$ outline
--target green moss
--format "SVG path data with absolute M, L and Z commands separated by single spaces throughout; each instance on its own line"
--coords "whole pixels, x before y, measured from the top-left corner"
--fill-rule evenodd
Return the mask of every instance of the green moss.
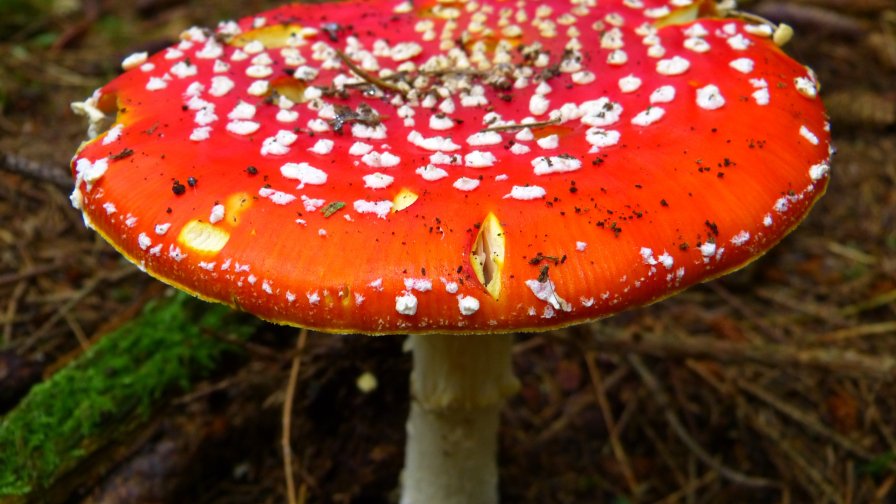
M 135 416 L 147 418 L 166 395 L 177 390 L 187 390 L 194 381 L 209 374 L 224 352 L 235 350 L 233 346 L 207 335 L 212 332 L 225 332 L 231 336 L 244 337 L 251 333 L 257 322 L 221 306 L 207 304 L 179 294 L 171 299 L 149 305 L 141 316 L 106 336 L 76 360 L 47 380 L 33 388 L 26 398 L 0 422 L 0 496 L 25 495 L 46 487 L 57 477 L 74 467 L 98 448 L 96 440 L 109 438 L 100 434 L 110 429 L 116 429 Z

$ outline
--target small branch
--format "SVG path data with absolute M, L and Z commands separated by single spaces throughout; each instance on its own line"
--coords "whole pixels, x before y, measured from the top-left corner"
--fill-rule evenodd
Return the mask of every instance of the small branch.
M 750 424 L 763 438 L 767 438 L 766 443 L 787 458 L 786 466 L 797 467 L 799 471 L 794 471 L 794 475 L 800 479 L 803 487 L 811 492 L 819 492 L 824 495 L 816 495 L 815 502 L 839 502 L 839 495 L 833 484 L 826 478 L 804 457 L 792 446 L 791 439 L 785 436 L 770 425 L 753 409 L 747 407 L 744 401 L 738 401 L 738 412 L 749 420 Z
M 853 341 L 859 338 L 863 338 L 867 336 L 891 336 L 896 334 L 896 320 L 884 322 L 865 324 L 845 328 L 826 333 L 813 340 L 813 343 L 821 345 L 830 344 L 839 344 Z
M 705 464 L 717 472 L 723 477 L 738 484 L 751 487 L 775 487 L 776 483 L 768 479 L 746 475 L 729 467 L 711 456 L 697 441 L 692 438 L 678 418 L 671 405 L 670 399 L 656 378 L 637 355 L 631 354 L 625 357 L 638 374 L 645 386 L 650 392 L 661 408 L 667 421 L 681 441 Z
M 481 130 L 479 132 L 506 131 L 527 128 L 537 128 L 544 127 L 560 123 L 560 118 L 556 118 L 544 121 L 515 124 L 507 124 L 489 127 Z
M 875 455 L 869 452 L 839 433 L 825 426 L 810 414 L 804 412 L 763 388 L 744 380 L 737 380 L 736 383 L 738 387 L 754 397 L 766 403 L 779 412 L 800 424 L 803 428 L 827 439 L 854 455 L 867 461 L 873 459 Z M 891 465 L 890 469 L 896 469 Z
M 775 327 L 760 316 L 740 298 L 734 295 L 719 282 L 710 282 L 706 284 L 713 292 L 724 300 L 742 315 L 750 322 L 760 329 L 770 338 L 777 342 L 786 341 L 786 337 L 779 327 Z
M 38 181 L 48 182 L 62 189 L 71 190 L 74 185 L 73 179 L 64 170 L 60 170 L 58 166 L 37 162 L 16 154 L 8 153 L 3 153 L 0 159 L 0 169 L 26 177 Z
M 32 348 L 39 344 L 52 328 L 89 295 L 104 283 L 114 283 L 140 271 L 137 268 L 130 264 L 118 269 L 99 273 L 85 282 L 83 286 L 72 294 L 70 298 L 60 305 L 50 317 L 30 335 L 28 341 L 24 344 L 22 351 Z
M 639 484 L 630 465 L 628 456 L 619 439 L 616 423 L 609 405 L 599 370 L 595 363 L 595 356 L 594 352 L 586 352 L 584 356 L 589 375 L 596 399 L 607 427 L 610 444 L 616 458 L 620 465 L 624 477 L 629 488 L 633 495 L 637 496 Z
M 671 337 L 642 332 L 603 330 L 599 332 L 588 326 L 595 344 L 604 351 L 649 355 L 669 359 L 702 359 L 721 362 L 746 362 L 783 368 L 792 367 L 810 368 L 842 375 L 890 381 L 896 379 L 896 359 L 888 356 L 872 356 L 836 347 L 814 349 L 778 344 L 747 344 L 722 341 L 707 337 L 676 336 Z
M 297 504 L 294 478 L 293 461 L 291 446 L 291 420 L 295 393 L 301 362 L 301 353 L 306 344 L 308 330 L 303 328 L 300 332 L 297 340 L 296 353 L 292 361 L 282 413 L 282 427 L 281 448 L 282 448 L 287 497 L 289 504 Z
M 404 89 L 397 85 L 386 81 L 365 71 L 358 66 L 344 53 L 337 49 L 333 49 L 337 55 L 349 68 L 353 72 L 366 81 L 378 87 L 398 93 L 404 97 L 407 93 Z

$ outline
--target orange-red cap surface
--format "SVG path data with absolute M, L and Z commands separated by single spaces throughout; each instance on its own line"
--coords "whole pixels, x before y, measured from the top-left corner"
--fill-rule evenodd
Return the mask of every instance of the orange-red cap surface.
M 563 326 L 647 303 L 750 262 L 798 224 L 825 189 L 829 173 L 830 135 L 814 76 L 773 44 L 769 27 L 731 19 L 697 18 L 700 3 L 690 0 L 636 0 L 588 2 L 410 2 L 377 0 L 288 6 L 208 30 L 188 29 L 179 43 L 155 55 L 135 54 L 124 60 L 125 73 L 97 91 L 80 109 L 113 114 L 116 123 L 80 148 L 72 163 L 77 183 L 72 199 L 90 225 L 151 275 L 204 298 L 234 305 L 269 320 L 340 332 L 491 332 Z

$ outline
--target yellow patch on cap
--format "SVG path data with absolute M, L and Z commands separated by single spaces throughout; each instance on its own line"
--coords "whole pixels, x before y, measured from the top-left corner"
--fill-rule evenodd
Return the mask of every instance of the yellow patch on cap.
M 228 44 L 239 47 L 242 47 L 251 42 L 255 41 L 259 41 L 263 43 L 266 49 L 277 49 L 287 47 L 292 47 L 300 45 L 300 40 L 311 36 L 317 33 L 316 29 L 305 27 L 295 24 L 275 24 L 251 30 L 237 35 L 230 40 Z
M 392 209 L 394 213 L 405 209 L 412 205 L 418 199 L 419 195 L 406 188 L 402 188 L 393 199 L 393 205 Z
M 241 192 L 230 195 L 224 202 L 226 218 L 223 221 L 235 227 L 240 223 L 241 214 L 247 210 L 252 206 L 254 199 L 247 193 Z
M 477 278 L 485 287 L 488 292 L 494 299 L 498 299 L 502 286 L 501 277 L 505 259 L 505 238 L 503 228 L 498 219 L 493 213 L 489 213 L 482 223 L 470 254 L 471 265 Z
M 229 241 L 230 233 L 220 228 L 208 223 L 197 220 L 192 220 L 183 227 L 177 238 L 178 243 L 193 251 L 204 254 L 213 254 L 219 252 L 226 244 Z

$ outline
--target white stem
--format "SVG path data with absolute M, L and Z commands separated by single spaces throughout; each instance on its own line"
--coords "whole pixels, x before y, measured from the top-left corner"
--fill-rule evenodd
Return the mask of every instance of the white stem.
M 511 368 L 512 335 L 424 335 L 410 337 L 414 362 L 411 384 L 412 405 L 407 428 L 407 440 L 401 504 L 495 504 L 498 500 L 497 490 L 498 474 L 496 462 L 499 412 L 506 398 L 516 392 L 518 385 Z

